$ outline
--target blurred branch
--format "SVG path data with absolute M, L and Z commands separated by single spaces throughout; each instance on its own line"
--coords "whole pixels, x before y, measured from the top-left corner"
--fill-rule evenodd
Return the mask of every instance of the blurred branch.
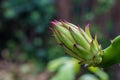
M 115 6 L 113 8 L 111 12 L 112 13 L 112 17 L 115 23 L 116 34 L 119 34 L 120 32 L 120 10 L 119 6 L 120 4 L 120 0 L 116 0 Z
M 56 0 L 57 14 L 59 16 L 56 16 L 60 19 L 63 19 L 64 21 L 64 19 L 68 21 L 71 21 L 72 15 L 72 11 L 73 5 L 72 0 Z

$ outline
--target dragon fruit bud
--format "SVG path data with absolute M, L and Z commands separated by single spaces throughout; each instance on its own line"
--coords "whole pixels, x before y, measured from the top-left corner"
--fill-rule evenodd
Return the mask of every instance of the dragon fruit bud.
M 51 22 L 52 24 L 51 31 L 52 29 L 53 35 L 54 37 L 58 44 L 59 44 L 65 49 L 66 53 L 75 58 L 79 60 L 81 64 L 93 65 L 97 65 L 98 64 L 102 61 L 102 57 L 103 53 L 101 45 L 99 45 L 97 40 L 97 36 L 96 35 L 94 39 L 93 39 L 90 33 L 89 28 L 89 24 L 85 26 L 85 30 L 84 30 L 78 26 L 75 25 L 66 21 L 60 21 L 62 20 L 58 21 L 56 20 Z

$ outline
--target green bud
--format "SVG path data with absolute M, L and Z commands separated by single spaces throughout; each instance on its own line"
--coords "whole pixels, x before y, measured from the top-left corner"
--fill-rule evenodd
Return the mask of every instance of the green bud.
M 75 58 L 81 61 L 79 62 L 82 64 L 95 65 L 99 64 L 102 60 L 103 51 L 102 50 L 101 45 L 99 45 L 97 40 L 97 36 L 96 35 L 94 39 L 93 39 L 90 33 L 89 29 L 89 25 L 86 25 L 85 27 L 85 31 L 78 26 L 78 27 L 73 24 L 66 21 L 52 21 L 54 22 L 50 22 L 52 23 L 52 27 L 51 29 L 53 33 L 53 37 L 54 36 L 56 41 L 65 49 L 66 53 Z

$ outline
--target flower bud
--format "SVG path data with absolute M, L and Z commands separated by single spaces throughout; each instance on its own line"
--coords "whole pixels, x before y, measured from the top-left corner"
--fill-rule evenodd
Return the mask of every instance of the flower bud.
M 85 31 L 78 26 L 78 27 L 73 24 L 70 23 L 66 21 L 55 21 L 57 20 L 50 22 L 52 23 L 52 27 L 51 29 L 55 38 L 55 39 L 57 42 L 59 44 L 65 49 L 66 53 L 75 58 L 81 61 L 79 62 L 82 64 L 94 65 L 98 64 L 102 61 L 102 57 L 101 57 L 103 53 L 101 45 L 99 45 L 97 40 L 97 36 L 96 35 L 94 39 L 93 39 L 90 33 L 89 28 L 89 24 L 85 26 Z

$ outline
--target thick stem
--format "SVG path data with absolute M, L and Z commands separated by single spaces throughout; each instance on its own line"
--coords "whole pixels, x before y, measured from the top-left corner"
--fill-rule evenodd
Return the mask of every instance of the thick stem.
M 119 36 L 114 39 L 112 44 L 104 50 L 104 53 L 102 57 L 102 61 L 99 65 L 99 66 L 104 67 L 108 67 L 118 63 L 120 63 L 120 36 Z

